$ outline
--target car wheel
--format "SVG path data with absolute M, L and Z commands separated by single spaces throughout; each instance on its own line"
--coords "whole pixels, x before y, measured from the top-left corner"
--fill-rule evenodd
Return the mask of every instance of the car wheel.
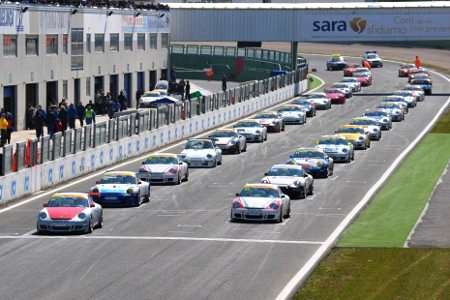
M 283 122 L 282 129 L 280 130 L 285 131 L 285 126 Z
M 217 165 L 217 158 L 216 158 L 212 166 L 212 168 L 215 168 Z
M 184 180 L 186 183 L 189 179 L 189 169 L 187 169 L 186 172 Z
M 234 153 L 236 154 L 240 154 L 241 152 L 241 146 L 238 142 L 238 144 L 236 144 L 236 147 Z
M 264 137 L 264 141 L 267 141 L 268 136 L 267 133 L 267 131 Z
M 247 150 L 247 144 L 245 141 L 244 148 L 243 147 L 242 152 L 246 152 Z
M 351 155 L 351 159 L 353 162 L 354 158 L 354 152 L 352 152 Z
M 144 198 L 144 202 L 150 202 L 150 189 L 149 189 L 147 194 L 146 194 Z
M 288 208 L 286 215 L 283 217 L 287 218 L 291 218 L 290 217 L 291 210 L 290 203 L 289 201 Z
M 181 177 L 179 173 L 178 174 L 176 184 L 176 185 L 180 185 L 181 183 Z
M 307 193 L 305 188 L 303 188 L 299 191 L 298 195 L 298 199 L 305 199 L 307 197 Z
M 278 223 L 282 223 L 284 218 L 283 217 L 283 206 L 281 206 L 280 209 L 279 217 L 277 221 Z
M 221 157 L 219 161 L 217 161 L 217 165 L 222 165 L 222 159 Z
M 93 227 L 92 216 L 89 221 L 88 228 L 87 226 L 86 233 L 92 233 L 94 229 Z
M 103 226 L 103 214 L 101 214 L 99 218 L 98 225 L 97 223 L 97 228 L 102 228 Z

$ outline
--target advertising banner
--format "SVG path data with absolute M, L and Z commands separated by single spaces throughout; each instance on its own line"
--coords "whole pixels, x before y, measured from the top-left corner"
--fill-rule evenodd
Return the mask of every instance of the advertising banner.
M 435 11 L 433 12 L 421 12 L 411 13 L 410 11 L 396 9 L 397 12 L 382 10 L 366 10 L 352 11 L 320 12 L 304 14 L 300 15 L 300 25 L 299 40 L 304 41 L 393 41 L 402 40 L 447 39 L 450 35 L 450 19 L 448 13 Z
M 29 17 L 28 13 L 24 13 L 21 9 L 12 7 L 0 7 L 0 34 L 16 34 L 24 32 L 27 33 L 29 29 Z

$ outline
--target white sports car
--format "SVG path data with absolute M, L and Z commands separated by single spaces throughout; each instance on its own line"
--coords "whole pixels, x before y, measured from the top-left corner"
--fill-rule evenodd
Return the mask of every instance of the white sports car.
M 247 142 L 255 141 L 256 142 L 262 142 L 266 140 L 267 140 L 267 128 L 263 125 L 260 124 L 257 120 L 251 119 L 246 119 L 248 120 L 243 120 L 236 123 L 233 127 L 236 132 L 246 137 Z
M 224 152 L 226 151 L 238 154 L 247 150 L 246 138 L 232 129 L 222 129 L 214 132 L 208 137 L 214 141 L 215 145 L 220 148 Z
M 104 173 L 100 180 L 90 190 L 90 195 L 94 201 L 103 205 L 114 206 L 140 206 L 141 203 L 150 201 L 150 184 L 139 179 L 134 172 L 126 171 L 109 171 Z
M 305 95 L 301 97 L 306 97 L 310 102 L 315 104 L 316 108 L 316 109 L 321 110 L 331 109 L 331 102 L 330 100 L 325 93 L 312 93 L 307 95 Z
M 222 164 L 222 150 L 215 146 L 214 142 L 210 139 L 189 139 L 186 144 L 184 150 L 180 153 L 179 157 L 190 167 L 215 167 Z
M 291 164 L 278 164 L 271 167 L 269 171 L 265 173 L 265 177 L 261 179 L 261 183 L 272 184 L 276 185 L 280 188 L 283 193 L 288 195 L 292 199 L 306 198 L 308 195 L 313 195 L 313 177 L 304 171 L 301 165 Z
M 408 85 L 401 90 L 405 90 L 412 91 L 413 95 L 416 96 L 418 102 L 419 101 L 424 101 L 425 99 L 425 94 L 423 90 L 420 86 Z
M 269 131 L 276 132 L 280 132 L 285 130 L 285 126 L 282 118 L 275 112 L 263 112 L 265 113 L 260 113 L 251 118 L 257 120 L 260 124 L 266 127 Z
M 137 175 L 141 180 L 153 183 L 168 183 L 179 184 L 183 181 L 188 181 L 189 175 L 188 165 L 180 159 L 178 157 L 176 154 L 166 153 L 162 153 L 158 154 L 153 154 L 148 157 L 143 161 L 141 166 Z
M 306 122 L 306 108 L 298 105 L 284 105 L 277 109 L 278 115 L 279 113 L 282 118 L 285 124 L 305 124 Z
M 240 192 L 236 194 L 236 198 L 233 199 L 232 203 L 230 221 L 245 220 L 253 220 L 283 222 L 283 219 L 290 217 L 290 199 L 288 195 L 283 194 L 278 186 L 270 184 L 246 184 Z
M 345 77 L 340 80 L 340 83 L 344 83 L 348 85 L 352 90 L 353 92 L 357 92 L 361 91 L 361 84 L 356 78 L 350 77 Z
M 96 228 L 101 228 L 103 224 L 103 211 L 101 205 L 96 203 L 85 193 L 59 193 L 52 195 L 48 202 L 44 204 L 44 208 L 39 212 L 37 220 L 37 231 L 39 234 L 46 233 L 61 233 L 74 232 L 91 233 Z
M 417 105 L 418 97 L 413 93 L 415 92 L 404 90 L 397 90 L 399 91 L 395 91 L 391 94 L 394 96 L 399 96 L 403 98 L 404 100 L 408 105 L 408 107 L 414 107 Z
M 354 153 L 353 144 L 342 137 L 335 135 L 330 135 L 326 136 L 322 136 L 317 142 L 316 147 L 323 150 L 328 156 L 332 158 L 334 162 L 341 161 L 345 162 L 349 162 L 354 159 Z

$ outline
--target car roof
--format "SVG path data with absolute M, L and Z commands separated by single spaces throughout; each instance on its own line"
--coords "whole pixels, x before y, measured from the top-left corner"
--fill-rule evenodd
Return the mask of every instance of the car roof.
M 116 175 L 129 176 L 136 176 L 135 172 L 129 171 L 108 171 L 103 174 L 104 175 L 114 175 L 112 176 Z
M 190 141 L 206 141 L 211 142 L 213 141 L 209 138 L 191 138 L 187 140 Z
M 278 190 L 278 187 L 275 185 L 271 184 L 253 183 L 248 183 L 244 185 L 244 188 L 265 188 L 269 189 Z
M 310 151 L 321 152 L 325 152 L 321 149 L 320 149 L 312 147 L 299 147 L 301 148 L 297 148 L 293 151 L 296 152 L 303 152 Z
M 220 132 L 232 132 L 236 133 L 237 132 L 233 129 L 229 128 L 225 128 L 223 129 L 219 129 L 214 131 L 213 133 Z
M 177 158 L 177 154 L 171 153 L 155 153 L 157 154 L 152 154 L 148 156 L 148 158 L 153 157 L 172 157 Z
M 247 122 L 252 122 L 256 124 L 259 124 L 258 121 L 257 121 L 253 119 L 244 119 L 239 121 L 236 123 Z
M 344 125 L 339 128 L 357 128 L 361 129 L 362 127 L 361 125 L 347 124 Z
M 271 165 L 270 169 L 275 168 L 281 168 L 298 169 L 303 169 L 300 165 L 284 164 L 276 164 L 272 166 Z
M 51 198 L 58 197 L 69 197 L 73 198 L 88 199 L 89 197 L 87 193 L 68 192 L 62 192 L 60 193 L 56 193 L 51 196 Z

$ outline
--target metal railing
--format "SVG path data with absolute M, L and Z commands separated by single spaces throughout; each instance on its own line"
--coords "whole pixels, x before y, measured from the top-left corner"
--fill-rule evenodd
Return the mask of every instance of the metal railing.
M 245 83 L 238 87 L 207 96 L 203 96 L 197 101 L 186 101 L 179 104 L 170 104 L 162 105 L 156 108 L 140 109 L 129 114 L 115 117 L 107 121 L 85 126 L 74 130 L 70 129 L 63 132 L 58 132 L 51 136 L 45 135 L 39 140 L 32 138 L 27 141 L 5 146 L 1 148 L 0 171 L 3 176 L 30 167 L 93 148 L 134 135 L 138 135 L 142 132 L 155 130 L 161 127 L 175 123 L 183 119 L 187 119 L 252 99 L 306 79 L 307 69 L 303 68 L 291 72 L 262 80 Z

